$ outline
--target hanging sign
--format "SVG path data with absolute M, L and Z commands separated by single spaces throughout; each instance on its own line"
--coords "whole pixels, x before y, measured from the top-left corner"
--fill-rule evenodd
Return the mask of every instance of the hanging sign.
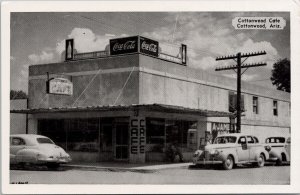
M 52 94 L 69 95 L 73 95 L 73 83 L 67 79 L 65 78 L 54 78 L 48 81 L 48 93 Z
M 138 52 L 138 36 L 133 36 L 135 37 L 130 37 L 115 39 L 111 39 L 110 42 L 110 55 L 117 55 L 122 54 L 133 53 Z
M 159 43 L 156 41 L 143 37 L 140 36 L 140 52 L 143 53 L 154 56 L 158 57 L 158 53 Z

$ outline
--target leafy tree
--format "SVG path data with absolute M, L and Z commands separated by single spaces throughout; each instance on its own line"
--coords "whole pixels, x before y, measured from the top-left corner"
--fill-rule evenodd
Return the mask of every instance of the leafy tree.
M 18 90 L 11 90 L 10 93 L 10 100 L 17 99 L 26 99 L 27 98 L 27 94 L 23 91 L 21 90 L 16 91 Z
M 280 90 L 285 91 L 290 93 L 290 59 L 289 61 L 286 57 L 285 59 L 281 59 L 276 62 L 273 66 L 272 74 L 271 79 L 273 85 L 276 85 L 277 89 Z

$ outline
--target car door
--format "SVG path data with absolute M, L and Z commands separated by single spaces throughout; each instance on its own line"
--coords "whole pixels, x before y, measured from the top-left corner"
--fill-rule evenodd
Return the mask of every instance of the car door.
M 251 136 L 247 136 L 247 142 L 249 150 L 249 160 L 251 161 L 255 161 L 256 159 L 256 154 L 259 146 L 258 143 L 256 143 L 255 139 Z
M 11 159 L 13 162 L 17 160 L 16 157 L 16 156 L 18 152 L 19 151 L 25 148 L 26 146 L 24 139 L 23 139 L 19 137 L 11 137 L 10 155 Z
M 289 155 L 289 159 L 291 157 L 290 152 L 291 154 L 291 139 L 289 136 L 286 140 L 286 147 L 285 145 L 287 153 Z
M 249 150 L 247 142 L 246 136 L 241 136 L 238 141 L 237 153 L 239 161 L 249 161 Z

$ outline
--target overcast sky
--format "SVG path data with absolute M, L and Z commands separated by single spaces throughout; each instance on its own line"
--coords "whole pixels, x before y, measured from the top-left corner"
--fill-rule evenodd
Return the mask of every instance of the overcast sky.
M 173 53 L 178 51 L 177 45 L 183 43 L 187 45 L 188 49 L 188 66 L 231 77 L 236 76 L 232 70 L 228 71 L 215 72 L 214 69 L 225 64 L 235 64 L 233 60 L 216 62 L 215 57 L 235 54 L 238 52 L 249 52 L 266 51 L 267 55 L 249 58 L 246 63 L 265 61 L 268 65 L 264 67 L 251 68 L 242 76 L 243 80 L 253 83 L 270 87 L 272 86 L 270 80 L 272 65 L 279 59 L 286 58 L 290 59 L 290 24 L 289 13 L 271 12 L 267 13 L 257 12 L 248 13 L 232 12 L 165 12 L 157 13 L 153 12 L 145 13 L 147 12 L 83 13 L 11 13 L 11 88 L 17 90 L 23 90 L 27 92 L 28 82 L 28 66 L 34 64 L 39 64 L 57 62 L 61 62 L 61 54 L 64 49 L 65 39 L 70 38 L 75 38 L 75 47 L 78 52 L 85 52 L 103 50 L 111 38 L 133 35 L 142 35 L 158 40 L 165 50 Z M 286 21 L 286 27 L 282 30 L 236 30 L 232 25 L 232 19 L 239 16 L 248 16 L 283 17 Z

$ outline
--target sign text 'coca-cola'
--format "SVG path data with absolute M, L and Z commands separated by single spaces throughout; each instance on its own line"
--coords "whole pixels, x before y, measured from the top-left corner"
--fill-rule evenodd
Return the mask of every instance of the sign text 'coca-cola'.
M 158 57 L 159 44 L 158 42 L 144 37 L 140 37 L 140 52 L 143 53 L 154 56 Z
M 138 52 L 138 36 L 134 36 L 136 37 L 130 37 L 115 39 L 111 39 L 110 42 L 110 54 L 112 55 L 116 55 L 129 53 L 133 53 Z

